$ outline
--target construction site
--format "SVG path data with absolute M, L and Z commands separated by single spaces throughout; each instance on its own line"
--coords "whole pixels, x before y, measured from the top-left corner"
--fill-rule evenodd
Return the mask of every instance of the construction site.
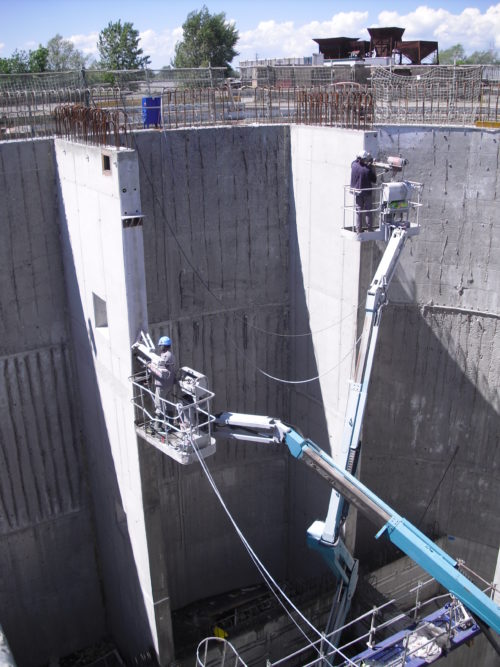
M 107 665 L 270 665 L 423 665 L 445 658 L 447 667 L 498 666 L 500 621 L 500 454 L 500 335 L 499 84 L 498 68 L 429 66 L 373 67 L 356 63 L 331 67 L 265 67 L 234 86 L 215 68 L 180 72 L 82 73 L 0 78 L 1 383 L 0 388 L 0 646 L 6 666 Z M 364 190 L 352 184 L 353 162 L 360 160 L 376 173 L 367 208 L 359 206 Z M 174 353 L 178 366 L 173 394 L 159 392 L 163 345 Z

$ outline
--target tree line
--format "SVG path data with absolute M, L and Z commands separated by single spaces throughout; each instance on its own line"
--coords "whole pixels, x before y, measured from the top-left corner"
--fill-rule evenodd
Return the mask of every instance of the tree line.
M 0 59 L 0 73 L 7 74 L 50 72 L 77 70 L 84 68 L 110 70 L 125 70 L 146 68 L 150 63 L 150 56 L 144 54 L 139 45 L 140 39 L 138 30 L 134 28 L 133 23 L 118 20 L 107 25 L 99 34 L 97 44 L 99 59 L 95 61 L 75 47 L 73 43 L 57 34 L 49 40 L 45 46 L 41 44 L 34 50 L 15 50 L 10 57 Z M 182 26 L 183 30 L 183 39 L 176 44 L 174 57 L 170 64 L 175 67 L 225 67 L 231 75 L 231 62 L 238 53 L 234 48 L 239 38 L 237 29 L 226 20 L 225 12 L 211 14 L 205 5 L 201 10 L 190 12 Z
M 439 62 L 443 65 L 493 64 L 500 64 L 500 59 L 496 50 L 492 48 L 481 51 L 475 51 L 468 56 L 462 44 L 458 43 L 447 49 L 440 51 L 439 56 Z

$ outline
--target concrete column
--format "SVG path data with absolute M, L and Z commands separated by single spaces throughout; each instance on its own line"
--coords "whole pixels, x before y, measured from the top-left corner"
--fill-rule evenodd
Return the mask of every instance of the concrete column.
M 168 592 L 162 586 L 158 601 L 152 581 L 156 560 L 151 554 L 145 510 L 141 464 L 141 450 L 135 431 L 131 384 L 128 379 L 132 372 L 131 346 L 142 329 L 148 330 L 141 209 L 137 159 L 135 151 L 105 149 L 56 140 L 56 154 L 60 180 L 66 274 L 74 339 L 77 343 L 76 353 L 86 442 L 89 452 L 89 467 L 110 629 L 117 644 L 129 658 L 153 645 L 162 665 L 174 659 Z

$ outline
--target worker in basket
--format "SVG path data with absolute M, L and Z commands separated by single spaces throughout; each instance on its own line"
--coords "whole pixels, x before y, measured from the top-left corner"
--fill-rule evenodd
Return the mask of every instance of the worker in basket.
M 377 177 L 373 164 L 373 158 L 371 154 L 364 149 L 357 154 L 355 161 L 351 164 L 351 177 L 350 188 L 354 191 L 354 195 L 356 212 L 356 232 L 360 234 L 363 230 L 363 221 L 366 221 L 366 228 L 369 232 L 373 230 L 373 188 L 376 183 Z
M 170 405 L 164 401 L 174 402 L 174 387 L 176 380 L 177 371 L 176 360 L 171 348 L 172 346 L 171 339 L 167 336 L 161 336 L 158 342 L 160 350 L 160 360 L 157 362 L 150 362 L 148 366 L 154 378 L 155 392 L 155 407 L 156 415 L 166 419 L 173 416 L 173 411 L 168 409 Z

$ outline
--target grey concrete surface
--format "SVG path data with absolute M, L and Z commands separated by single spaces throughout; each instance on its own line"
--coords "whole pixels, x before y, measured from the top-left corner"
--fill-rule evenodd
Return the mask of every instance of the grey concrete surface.
M 288 127 L 235 128 L 136 133 L 133 146 L 138 150 L 143 210 L 146 276 L 150 329 L 155 340 L 162 334 L 170 335 L 180 365 L 186 364 L 206 374 L 215 393 L 214 411 L 230 410 L 261 414 L 284 415 L 287 389 L 264 378 L 259 368 L 283 378 L 288 364 L 288 344 L 281 336 L 288 328 L 288 272 L 289 150 Z M 213 492 L 198 467 L 180 468 L 149 447 L 143 460 L 149 455 L 149 481 L 143 487 L 150 516 L 157 517 L 155 528 L 167 573 L 173 609 L 181 607 L 194 600 L 258 581 L 258 574 L 216 502 Z M 286 577 L 288 561 L 286 551 L 288 523 L 286 511 L 287 457 L 278 448 L 220 441 L 215 456 L 207 462 L 241 528 L 278 578 Z
M 57 207 L 57 180 L 52 141 L 0 143 L 0 335 L 0 616 L 3 627 L 18 665 L 35 666 L 86 645 L 106 630 L 95 556 L 90 498 L 87 491 L 71 337 L 68 325 Z
M 498 290 L 500 236 L 498 191 L 498 132 L 463 128 L 404 128 L 386 127 L 379 130 L 380 151 L 408 155 L 410 163 L 405 176 L 425 184 L 421 234 L 406 248 L 389 294 L 392 304 L 386 309 L 375 364 L 374 377 L 368 400 L 360 479 L 434 539 L 449 534 L 473 542 L 466 564 L 489 581 L 493 580 L 500 539 L 498 504 L 500 481 L 498 372 L 500 367 Z M 374 531 L 361 520 L 358 524 L 357 546 L 360 557 L 374 566 L 388 555 L 368 535 Z M 381 248 L 364 248 L 363 261 L 372 266 Z M 494 665 L 496 658 L 487 649 L 477 664 Z M 460 653 L 453 657 L 458 665 L 462 659 Z
M 129 658 L 154 646 L 163 664 L 173 655 L 168 605 L 162 626 L 156 623 L 157 599 L 152 584 L 150 556 L 142 491 L 139 450 L 135 430 L 130 377 L 133 371 L 131 349 L 141 330 L 147 329 L 147 321 L 142 226 L 123 227 L 122 216 L 141 214 L 137 158 L 132 150 L 109 150 L 111 169 L 103 171 L 101 148 L 56 140 L 56 158 L 59 172 L 61 226 L 72 335 L 75 342 L 77 374 L 88 460 L 88 476 L 94 502 L 97 543 L 109 631 L 122 652 Z
M 472 129 L 382 128 L 373 133 L 306 127 L 261 126 L 141 132 L 132 136 L 136 157 L 124 166 L 124 181 L 102 180 L 99 149 L 58 144 L 58 176 L 51 141 L 2 144 L 1 208 L 2 336 L 1 444 L 2 574 L 5 579 L 0 617 L 15 656 L 24 623 L 32 628 L 39 647 L 47 647 L 59 622 L 61 627 L 60 652 L 109 630 L 129 657 L 150 643 L 162 647 L 164 664 L 174 655 L 169 612 L 196 600 L 260 580 L 197 466 L 181 467 L 129 433 L 134 418 L 129 405 L 130 344 L 148 314 L 151 335 L 170 334 L 179 362 L 205 372 L 216 395 L 214 411 L 230 410 L 282 417 L 337 457 L 353 352 L 367 286 L 384 246 L 352 243 L 340 238 L 342 186 L 348 181 L 350 161 L 359 148 L 410 157 L 406 177 L 425 183 L 422 234 L 408 243 L 390 292 L 391 304 L 385 310 L 368 402 L 361 467 L 362 481 L 433 537 L 456 534 L 466 546 L 468 564 L 489 580 L 494 575 L 500 532 L 498 513 L 498 309 L 499 239 L 497 192 L 498 133 Z M 316 577 L 324 567 L 305 547 L 305 528 L 326 514 L 329 492 L 314 475 L 278 447 L 221 441 L 209 465 L 226 502 L 247 538 L 277 579 Z M 395 555 L 372 539 L 373 530 L 359 519 L 355 549 L 367 567 L 381 564 Z M 117 236 L 116 221 L 128 210 L 144 213 L 144 284 L 136 263 L 142 241 Z M 92 293 L 108 304 L 109 327 L 96 326 Z M 74 587 L 71 611 L 62 598 L 69 581 Z M 94 548 L 97 552 L 106 605 L 101 602 Z M 305 384 L 285 384 L 261 373 L 289 380 L 316 378 Z M 28 610 L 24 600 L 34 593 L 39 603 Z M 57 600 L 58 611 L 45 614 L 49 601 Z M 482 665 L 494 664 L 486 648 Z M 78 576 L 71 576 L 77 548 Z M 26 653 L 25 664 L 38 664 Z
M 435 535 L 450 533 L 495 547 L 500 543 L 500 524 L 495 500 L 499 481 L 498 435 L 500 404 L 497 383 L 500 354 L 498 347 L 498 288 L 500 233 L 496 188 L 499 133 L 478 130 L 385 128 L 380 131 L 380 149 L 411 155 L 407 176 L 425 183 L 421 236 L 414 238 L 403 256 L 389 295 L 393 303 L 387 310 L 375 365 L 376 372 L 369 399 L 362 473 L 364 481 L 380 490 L 391 479 L 391 502 Z

